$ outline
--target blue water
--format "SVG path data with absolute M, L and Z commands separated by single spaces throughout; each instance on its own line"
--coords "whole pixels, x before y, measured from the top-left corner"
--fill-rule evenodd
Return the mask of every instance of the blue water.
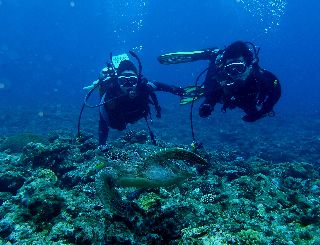
M 320 67 L 320 36 L 318 26 L 320 19 L 317 9 L 320 9 L 320 3 L 315 0 L 304 1 L 298 0 L 279 0 L 275 1 L 259 0 L 187 0 L 164 0 L 158 1 L 144 0 L 94 0 L 90 1 L 82 0 L 65 1 L 37 0 L 30 1 L 20 0 L 0 0 L 0 104 L 5 105 L 18 105 L 31 106 L 45 104 L 72 104 L 80 106 L 84 95 L 82 88 L 96 79 L 99 71 L 108 59 L 110 52 L 117 53 L 133 49 L 138 53 L 143 63 L 144 74 L 149 78 L 169 83 L 184 85 L 192 84 L 198 72 L 206 67 L 206 63 L 198 63 L 170 66 L 161 66 L 155 58 L 165 52 L 194 50 L 209 47 L 223 47 L 238 39 L 252 41 L 261 48 L 260 56 L 261 66 L 277 74 L 282 84 L 283 95 L 275 110 L 279 112 L 310 110 L 316 112 L 320 105 L 319 93 Z M 166 99 L 172 99 L 169 94 Z

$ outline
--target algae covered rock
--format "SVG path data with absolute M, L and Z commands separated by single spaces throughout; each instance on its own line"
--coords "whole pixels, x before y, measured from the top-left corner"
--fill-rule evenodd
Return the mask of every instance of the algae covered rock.
M 255 158 L 250 159 L 238 158 L 231 152 L 225 155 L 218 151 L 209 153 L 211 164 L 207 164 L 204 159 L 195 154 L 170 143 L 154 146 L 147 141 L 145 144 L 121 140 L 120 144 L 110 141 L 107 148 L 94 148 L 94 140 L 88 138 L 81 142 L 73 142 L 68 138 L 58 136 L 47 145 L 31 142 L 24 147 L 22 154 L 9 154 L 9 150 L 0 154 L 1 172 L 7 186 L 13 184 L 15 192 L 3 192 L 0 196 L 0 243 L 27 244 L 202 244 L 319 244 L 320 205 L 319 196 L 319 166 L 315 164 L 292 162 L 276 163 Z M 202 165 L 205 171 L 199 172 Z M 19 183 L 19 178 L 25 181 Z
M 125 133 L 126 134 L 122 137 L 123 139 L 123 140 L 131 144 L 137 144 L 135 143 L 142 144 L 143 144 L 147 142 L 149 133 L 145 131 L 138 131 L 130 130 Z
M 150 155 L 139 165 L 138 170 L 136 176 L 123 176 L 119 177 L 116 181 L 119 185 L 126 187 L 149 188 L 162 187 L 166 187 L 181 183 L 181 182 L 190 177 L 196 175 L 196 169 L 193 168 L 193 164 L 198 164 L 205 165 L 207 164 L 206 160 L 192 152 L 186 150 L 181 148 L 173 148 L 169 149 L 165 149 Z
M 0 192 L 9 192 L 13 194 L 17 194 L 16 193 L 19 188 L 21 188 L 25 181 L 25 177 L 19 172 L 11 171 L 2 172 L 0 169 Z
M 96 179 L 96 187 L 98 195 L 103 204 L 107 207 L 107 209 L 120 215 L 127 215 L 128 211 L 131 211 L 131 207 L 127 203 L 122 200 L 115 186 L 124 187 L 147 188 L 167 187 L 178 184 L 197 173 L 192 167 L 191 163 L 206 164 L 205 160 L 196 154 L 180 148 L 174 148 L 172 149 L 166 149 L 155 153 L 146 158 L 138 167 L 138 170 L 135 175 L 111 176 L 111 174 L 106 171 L 99 174 Z M 187 165 L 178 164 L 175 160 L 187 162 Z
M 54 172 L 49 169 L 42 169 L 38 171 L 37 170 L 34 176 L 29 179 L 27 184 L 22 187 L 19 192 L 18 197 L 23 206 L 27 209 L 26 217 L 30 216 L 40 227 L 45 226 L 45 223 L 50 221 L 54 218 L 59 215 L 61 211 L 64 204 L 64 199 L 63 194 L 61 190 L 57 185 L 57 177 Z
M 145 171 L 140 174 L 145 176 L 129 176 L 119 177 L 116 181 L 117 184 L 124 187 L 148 188 L 164 187 L 168 187 L 177 184 L 181 183 L 182 181 L 191 176 L 186 173 L 182 173 L 182 172 L 177 174 L 167 169 L 163 168 L 162 167 L 153 165 Z
M 240 240 L 241 244 L 256 245 L 268 244 L 265 241 L 265 239 L 262 233 L 251 229 L 247 229 L 249 230 L 242 230 L 242 231 L 238 233 L 238 239 Z
M 0 151 L 8 150 L 12 153 L 15 153 L 22 152 L 23 148 L 29 143 L 33 142 L 34 143 L 39 143 L 46 144 L 48 143 L 46 139 L 44 137 L 37 135 L 29 133 L 25 133 L 23 134 L 19 134 L 5 138 L 0 144 Z
M 19 154 L 12 154 L 12 155 L 4 153 L 0 153 L 0 192 L 10 192 L 10 193 L 15 195 L 18 190 L 24 183 L 26 179 L 29 174 L 26 170 L 27 170 L 26 166 L 21 165 L 20 162 L 20 158 Z
M 186 150 L 182 148 L 171 148 L 169 149 L 165 149 L 151 155 L 145 159 L 146 164 L 147 163 L 158 162 L 164 162 L 171 159 L 178 160 L 183 160 L 190 164 L 195 164 L 206 165 L 208 164 L 206 160 L 198 155 L 190 151 Z
M 161 201 L 162 200 L 160 196 L 152 192 L 141 196 L 138 200 L 138 203 L 141 208 L 146 211 L 147 211 L 151 208 L 159 204 Z
M 131 211 L 132 213 L 132 208 L 128 202 L 123 201 L 120 195 L 116 189 L 115 188 L 115 181 L 110 174 L 104 173 L 106 172 L 102 172 L 98 174 L 98 175 L 95 182 L 96 186 L 97 194 L 105 208 L 106 209 L 110 212 L 121 216 L 128 216 Z

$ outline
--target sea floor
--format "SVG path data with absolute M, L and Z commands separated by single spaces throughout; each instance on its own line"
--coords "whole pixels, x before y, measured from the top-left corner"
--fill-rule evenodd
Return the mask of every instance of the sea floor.
M 320 112 L 284 113 L 252 123 L 242 122 L 240 110 L 220 114 L 219 109 L 208 119 L 200 119 L 195 109 L 193 117 L 195 139 L 204 146 L 199 149 L 193 148 L 190 124 L 190 108 L 173 105 L 163 107 L 161 120 L 154 117 L 150 126 L 156 137 L 157 145 L 151 143 L 145 120 L 141 120 L 122 132 L 111 130 L 109 140 L 105 147 L 97 147 L 97 133 L 98 111 L 90 109 L 84 111 L 81 123 L 82 138 L 76 138 L 80 107 L 58 105 L 35 108 L 21 107 L 2 107 L 0 119 L 0 207 L 0 244 L 320 244 Z

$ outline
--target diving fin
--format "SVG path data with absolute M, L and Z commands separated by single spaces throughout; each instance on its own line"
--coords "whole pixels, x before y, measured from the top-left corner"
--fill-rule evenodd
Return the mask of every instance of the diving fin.
M 208 50 L 204 50 L 185 52 L 178 52 L 165 54 L 161 55 L 157 58 L 160 63 L 163 64 L 169 65 L 170 64 L 175 64 L 192 62 L 202 60 L 209 60 L 213 54 L 217 54 L 219 51 L 219 49 L 210 49 Z
M 184 93 L 180 100 L 180 105 L 185 105 L 193 102 L 204 96 L 204 88 L 199 86 L 189 86 L 184 88 Z

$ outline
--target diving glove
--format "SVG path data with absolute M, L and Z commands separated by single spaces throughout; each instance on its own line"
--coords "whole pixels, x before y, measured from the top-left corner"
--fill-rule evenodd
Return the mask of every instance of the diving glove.
M 172 89 L 172 93 L 181 97 L 182 96 L 184 95 L 185 91 L 183 88 L 179 87 L 173 87 Z

